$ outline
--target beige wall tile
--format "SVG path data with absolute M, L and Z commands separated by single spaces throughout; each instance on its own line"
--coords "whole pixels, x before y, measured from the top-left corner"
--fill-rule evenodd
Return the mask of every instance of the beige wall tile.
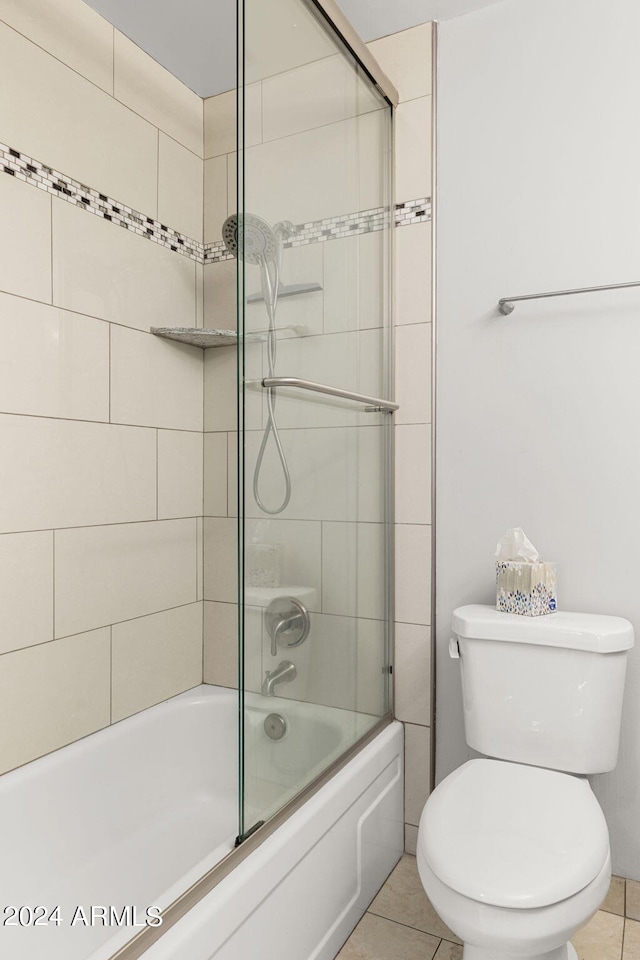
M 170 341 L 149 334 L 113 325 L 111 336 L 111 418 L 113 422 L 155 426 L 169 429 L 202 430 L 203 404 L 203 351 L 199 348 Z
M 339 54 L 315 61 L 265 79 L 262 84 L 263 139 L 267 141 L 285 137 L 311 128 L 323 126 L 358 115 L 358 80 L 355 69 L 343 55 Z
M 119 31 L 115 30 L 114 94 L 117 99 L 154 125 L 181 143 L 199 157 L 203 157 L 203 108 L 202 99 Z
M 431 613 L 431 527 L 424 525 L 397 524 L 395 528 L 396 582 L 396 621 L 418 624 L 429 624 Z
M 210 158 L 233 152 L 236 148 L 236 91 L 232 90 L 204 100 L 204 128 L 205 158 Z M 247 83 L 245 90 L 245 99 L 244 132 L 243 141 L 245 146 L 253 145 L 262 141 L 262 96 L 261 83 Z
M 53 215 L 54 257 L 54 303 L 65 308 L 132 327 L 147 330 L 152 326 L 194 326 L 196 317 L 195 262 L 189 259 L 76 208 L 68 203 L 55 200 Z
M 228 433 L 228 478 L 227 482 L 228 496 L 228 516 L 237 516 L 238 492 L 238 441 L 237 433 Z
M 204 154 L 206 159 L 224 155 L 236 149 L 236 91 L 232 90 L 204 100 Z
M 53 532 L 41 532 L 0 536 L 0 608 L 2 612 L 2 630 L 0 634 L 0 653 L 19 649 L 53 639 Z
M 158 171 L 158 219 L 164 224 L 202 243 L 203 237 L 203 180 L 204 174 L 203 161 L 175 140 L 160 131 L 159 138 Z
M 294 332 L 300 335 L 321 334 L 323 330 L 323 291 L 317 291 L 294 297 L 279 299 L 277 306 L 277 327 L 288 332 L 289 337 Z M 311 283 L 323 285 L 323 249 L 326 244 L 309 244 L 295 248 L 288 248 L 283 252 L 281 284 Z M 263 302 L 245 305 L 245 331 L 265 331 L 268 326 L 268 315 Z M 255 265 L 248 265 L 245 269 L 245 280 L 247 294 L 261 293 L 260 268 Z M 307 350 L 312 346 L 306 341 Z
M 432 960 L 440 942 L 438 938 L 387 919 L 366 912 L 362 919 L 355 929 L 335 960 L 375 960 L 373 958 L 392 957 L 396 960 Z
M 2 737 L 0 748 L 0 771 L 4 772 L 89 734 L 110 723 L 110 630 L 106 628 L 3 655 L 0 659 L 0 725 L 3 730 L 11 730 L 11 736 Z
M 47 0 L 0 0 L 0 19 L 79 73 L 109 93 L 113 93 L 113 26 L 82 0 L 56 0 L 55 4 Z
M 423 931 L 437 937 L 445 937 L 454 942 L 460 942 L 439 917 L 424 892 L 418 873 L 415 857 L 404 855 L 370 906 L 370 912 Z
M 620 960 L 622 953 L 624 919 L 613 914 L 602 911 L 598 911 L 588 924 L 574 935 L 572 942 L 578 954 L 578 960 Z
M 295 371 L 296 377 L 344 388 L 347 384 L 349 389 L 374 397 L 382 396 L 386 392 L 383 374 L 383 335 L 380 329 L 289 339 L 278 344 L 278 371 Z M 378 419 L 354 404 L 350 406 L 322 401 L 321 397 L 294 391 L 280 391 L 277 403 L 277 422 L 282 429 L 291 428 L 358 425 L 365 427 Z
M 237 351 L 235 346 L 205 350 L 204 365 L 204 427 L 206 432 L 233 431 L 237 427 Z
M 203 502 L 203 435 L 197 432 L 158 430 L 158 519 L 198 516 L 202 514 Z
M 204 270 L 203 264 L 196 263 L 195 268 L 196 305 L 196 317 L 195 326 L 201 328 L 204 326 Z
M 0 181 L 0 208 L 3 222 L 11 225 L 11 230 L 0 231 L 0 289 L 20 296 L 51 303 L 51 216 L 52 198 L 47 194 L 17 180 L 12 176 L 3 175 Z
M 347 121 L 355 124 L 354 134 L 355 140 L 352 151 L 355 174 L 358 186 L 358 204 L 355 209 L 362 210 L 391 205 L 391 191 L 390 158 L 393 152 L 392 133 L 389 110 L 379 110 L 366 113 L 352 121 Z
M 432 329 L 430 323 L 399 325 L 395 330 L 395 398 L 400 406 L 395 415 L 395 425 L 410 423 L 431 423 L 431 339 Z
M 404 852 L 415 857 L 416 853 L 418 836 L 418 827 L 411 824 L 405 824 L 404 831 L 405 843 Z
M 395 495 L 396 523 L 431 524 L 431 431 L 429 425 L 416 425 L 397 425 L 395 429 Z
M 359 712 L 376 716 L 383 716 L 390 708 L 385 672 L 388 664 L 384 622 L 358 618 L 356 633 L 357 650 L 356 673 L 356 694 L 355 709 Z
M 3 471 L 0 477 L 0 532 L 35 530 L 90 524 L 115 523 L 155 518 L 156 482 L 156 448 L 155 431 L 144 429 L 75 421 L 0 415 L 0 447 L 11 469 Z
M 382 427 L 369 426 L 358 429 L 348 428 L 289 429 L 281 432 L 281 439 L 292 477 L 292 492 L 290 501 L 282 515 L 284 519 L 294 519 L 350 521 L 357 516 L 360 522 L 381 522 L 383 517 L 382 469 L 383 443 Z M 281 503 L 283 488 L 282 470 L 273 461 L 263 469 L 260 478 L 260 489 L 263 500 L 269 507 Z M 249 431 L 245 437 L 245 467 L 248 476 L 252 477 L 262 436 L 262 431 Z M 261 512 L 248 496 L 246 508 L 248 516 L 259 517 Z M 358 483 L 357 477 L 367 477 L 367 483 Z
M 381 120 L 373 113 L 246 148 L 245 153 L 245 208 L 270 223 L 286 220 L 299 223 L 352 212 L 365 207 L 382 205 L 380 162 L 377 151 L 370 153 L 377 140 Z
M 196 520 L 183 519 L 61 530 L 55 533 L 56 597 L 55 617 L 56 637 L 71 634 L 94 626 L 127 620 L 196 601 Z
M 638 960 L 640 957 L 640 923 L 629 919 L 625 922 L 624 931 L 624 940 L 622 956 L 622 960 Z
M 395 132 L 396 138 L 395 165 L 396 198 L 398 202 L 421 197 L 431 197 L 431 96 L 400 103 L 395 113 L 396 123 Z
M 4 412 L 79 419 L 109 421 L 109 329 L 106 323 L 15 296 L 0 294 L 0 333 L 3 345 L 3 375 L 0 379 L 0 409 Z
M 392 34 L 367 44 L 371 52 L 398 90 L 401 103 L 405 101 L 428 95 L 432 93 L 432 23 L 425 23 L 418 26 Z
M 267 669 L 272 669 L 285 657 L 296 665 L 297 675 L 295 680 L 278 687 L 277 695 L 287 699 L 299 700 L 380 715 L 384 710 L 382 665 L 384 660 L 384 623 L 380 621 L 334 616 L 311 612 L 311 633 L 308 641 L 295 648 L 280 647 L 275 658 L 270 653 L 270 638 L 263 632 L 262 677 Z M 336 662 L 340 662 L 340 670 L 336 671 Z
M 237 604 L 205 601 L 204 606 L 204 682 L 234 688 L 238 686 L 238 611 Z
M 316 592 L 315 600 L 307 599 L 310 610 L 320 610 L 321 588 L 321 524 L 316 522 L 284 520 L 279 517 L 264 517 L 258 520 L 246 519 L 245 524 L 245 571 L 247 592 L 255 585 L 256 577 L 252 578 L 252 570 L 260 569 L 264 564 L 258 553 L 252 552 L 253 545 L 268 544 L 279 546 L 279 580 L 285 595 L 289 588 L 302 586 L 313 588 Z
M 430 791 L 430 731 L 429 727 L 405 723 L 405 821 L 414 825 L 419 825 L 420 817 Z
M 359 330 L 382 326 L 386 308 L 385 291 L 383 286 L 386 254 L 386 232 L 380 231 L 317 245 L 324 253 L 324 333 L 334 333 L 351 330 Z M 313 249 L 316 245 L 311 245 L 300 250 Z
M 395 659 L 394 663 L 395 689 L 395 717 L 404 722 L 428 726 L 431 722 L 431 666 L 430 627 L 415 624 L 397 623 L 395 631 Z
M 157 188 L 157 129 L 65 65 L 6 26 L 0 25 L 0 86 L 11 93 L 0 104 L 0 127 L 3 141 L 18 150 L 150 216 L 155 216 Z
M 626 880 L 626 916 L 635 920 L 640 921 L 640 882 L 630 880 Z
M 322 612 L 340 615 L 382 619 L 385 615 L 384 567 L 385 555 L 385 532 L 383 523 L 323 523 L 322 529 Z
M 431 318 L 431 239 L 432 235 L 431 222 L 401 227 L 396 230 L 396 304 L 395 321 L 397 325 L 427 323 Z
M 233 259 L 216 263 L 209 263 L 203 268 L 204 286 L 204 326 L 208 328 L 237 330 L 237 261 Z M 213 352 L 207 350 L 207 356 Z
M 204 592 L 205 600 L 214 600 L 232 604 L 237 602 L 237 523 L 235 519 L 225 518 L 205 518 L 204 528 L 205 534 L 204 569 Z
M 206 516 L 226 517 L 228 509 L 228 464 L 227 433 L 205 433 L 204 438 L 204 512 Z
M 238 167 L 238 160 L 237 153 L 234 152 L 227 155 L 227 171 L 228 193 L 227 205 L 230 213 L 238 211 L 238 178 L 239 174 Z
M 223 224 L 229 214 L 228 205 L 227 160 L 226 155 L 205 160 L 204 167 L 204 239 L 205 243 L 217 241 L 221 239 Z
M 114 722 L 169 698 L 202 682 L 202 603 L 195 603 L 115 625 L 112 629 L 112 717 Z

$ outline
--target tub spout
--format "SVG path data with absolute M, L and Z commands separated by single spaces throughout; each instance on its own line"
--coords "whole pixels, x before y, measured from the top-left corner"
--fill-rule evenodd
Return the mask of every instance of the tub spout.
M 295 665 L 290 661 L 284 660 L 272 671 L 267 671 L 263 682 L 261 691 L 263 696 L 274 696 L 274 688 L 278 683 L 289 682 L 295 679 L 297 673 Z

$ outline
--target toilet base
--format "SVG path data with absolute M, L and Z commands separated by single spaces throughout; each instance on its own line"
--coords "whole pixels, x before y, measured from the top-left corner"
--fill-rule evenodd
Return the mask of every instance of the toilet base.
M 562 946 L 544 954 L 526 955 L 520 955 L 516 956 L 512 954 L 500 953 L 491 948 L 481 947 L 476 947 L 466 944 L 463 950 L 463 960 L 578 960 L 577 952 L 570 942 Z

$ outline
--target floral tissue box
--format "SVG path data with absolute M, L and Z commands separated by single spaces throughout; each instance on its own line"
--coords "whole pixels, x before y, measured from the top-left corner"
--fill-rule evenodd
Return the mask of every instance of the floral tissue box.
M 556 564 L 540 561 L 500 560 L 496 562 L 497 611 L 527 616 L 536 616 L 549 614 L 557 610 L 557 583 Z

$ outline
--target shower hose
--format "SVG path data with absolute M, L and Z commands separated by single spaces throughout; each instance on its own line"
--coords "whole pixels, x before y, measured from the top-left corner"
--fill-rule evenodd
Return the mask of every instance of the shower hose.
M 276 515 L 282 512 L 288 504 L 291 496 L 291 480 L 287 462 L 279 434 L 275 417 L 276 397 L 274 388 L 270 386 L 267 390 L 267 420 L 255 466 L 253 480 L 253 493 L 256 503 L 263 512 L 272 515 Z M 274 258 L 274 271 L 272 276 L 269 270 L 269 265 L 264 255 L 260 255 L 259 266 L 260 264 L 262 290 L 268 315 L 267 354 L 268 377 L 275 377 L 275 372 L 277 341 L 275 324 L 279 285 L 279 257 Z M 276 450 L 282 469 L 285 487 L 284 496 L 279 505 L 274 508 L 268 507 L 262 499 L 259 490 L 260 475 L 269 438 L 272 433 Z

